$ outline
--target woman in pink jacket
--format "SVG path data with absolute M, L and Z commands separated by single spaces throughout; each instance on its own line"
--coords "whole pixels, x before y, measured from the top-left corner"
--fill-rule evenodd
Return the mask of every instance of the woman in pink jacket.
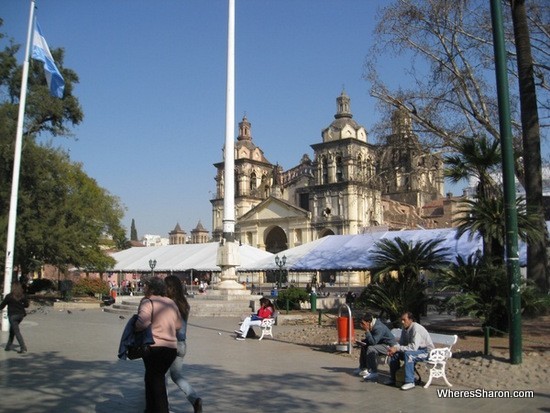
M 177 340 L 176 333 L 182 326 L 182 321 L 179 310 L 174 301 L 165 296 L 166 290 L 165 284 L 160 278 L 152 277 L 144 281 L 144 291 L 145 295 L 140 304 L 138 311 L 138 318 L 135 324 L 135 331 L 142 331 L 151 326 L 152 333 L 155 343 L 150 346 L 150 350 L 143 357 L 145 368 L 146 413 L 169 413 L 169 408 L 165 380 L 165 375 L 177 355 Z

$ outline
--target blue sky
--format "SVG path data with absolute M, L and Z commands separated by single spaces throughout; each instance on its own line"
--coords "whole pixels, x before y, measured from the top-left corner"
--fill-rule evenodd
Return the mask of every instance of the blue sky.
M 65 66 L 74 70 L 81 79 L 74 92 L 83 107 L 84 121 L 74 129 L 74 138 L 56 138 L 54 143 L 69 150 L 72 160 L 83 163 L 85 171 L 111 193 L 119 197 L 127 209 L 123 224 L 129 229 L 133 217 L 140 237 L 147 233 L 166 236 L 178 222 L 189 234 L 199 220 L 211 230 L 211 200 L 215 187 L 213 164 L 221 161 L 225 134 L 226 65 L 228 0 L 96 0 L 92 1 L 38 0 L 36 15 L 50 48 L 65 48 Z M 252 139 L 264 152 L 268 160 L 287 169 L 297 164 L 304 153 L 312 156 L 310 145 L 321 141 L 321 130 L 331 123 L 336 110 L 336 98 L 344 87 L 350 97 L 354 118 L 369 130 L 377 119 L 374 99 L 369 96 L 369 85 L 362 77 L 364 60 L 370 49 L 376 9 L 387 2 L 381 0 L 236 0 L 236 126 L 245 113 L 252 124 Z M 5 25 L 1 29 L 24 48 L 30 1 L 4 0 L 0 10 Z M 404 66 L 388 60 L 383 71 L 387 79 L 399 84 Z

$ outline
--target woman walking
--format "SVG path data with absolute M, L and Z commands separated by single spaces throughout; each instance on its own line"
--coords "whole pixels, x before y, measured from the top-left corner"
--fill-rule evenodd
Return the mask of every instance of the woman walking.
M 177 333 L 177 356 L 170 368 L 170 376 L 173 381 L 183 392 L 188 400 L 192 405 L 194 409 L 194 413 L 202 413 L 202 400 L 193 388 L 184 377 L 183 366 L 183 362 L 186 352 L 186 339 L 187 323 L 190 311 L 190 306 L 185 296 L 184 288 L 179 278 L 174 275 L 165 277 L 167 292 L 167 296 L 173 300 L 179 309 L 182 319 L 182 326 Z
M 176 333 L 182 326 L 182 320 L 178 309 L 174 301 L 165 296 L 166 286 L 161 279 L 153 277 L 146 280 L 144 288 L 145 297 L 140 303 L 138 311 L 138 318 L 135 324 L 135 331 L 142 331 L 151 326 L 154 343 L 143 357 L 145 368 L 145 379 L 146 413 L 168 413 L 169 409 L 166 388 L 165 376 L 177 354 L 177 342 Z
M 5 347 L 5 351 L 13 350 L 12 345 L 15 336 L 20 346 L 18 353 L 27 353 L 27 348 L 20 331 L 20 324 L 26 315 L 26 310 L 24 310 L 30 306 L 21 284 L 18 282 L 13 282 L 11 286 L 11 292 L 6 295 L 0 306 L 0 310 L 3 310 L 7 305 L 8 309 L 8 319 L 10 327 L 8 341 Z

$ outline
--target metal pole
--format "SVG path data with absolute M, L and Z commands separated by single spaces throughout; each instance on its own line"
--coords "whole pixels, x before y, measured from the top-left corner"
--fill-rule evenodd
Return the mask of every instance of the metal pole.
M 510 354 L 510 360 L 512 364 L 521 364 L 522 358 L 521 311 L 520 282 L 520 276 L 518 246 L 518 229 L 515 190 L 514 157 L 512 143 L 511 120 L 510 112 L 508 82 L 506 62 L 506 54 L 502 16 L 502 12 L 500 0 L 491 0 L 491 12 L 495 58 L 497 90 L 499 113 L 499 123 L 501 139 L 502 161 L 505 212 L 506 244 L 506 263 L 509 285 L 509 326 L 510 334 L 509 338 Z
M 26 47 L 23 66 L 17 127 L 15 142 L 12 183 L 8 221 L 8 226 L 5 265 L 3 293 L 5 297 L 11 290 L 15 244 L 18 197 L 18 193 L 20 170 L 24 121 L 27 91 L 29 64 L 30 46 L 34 23 L 34 16 L 35 2 L 32 0 L 30 8 Z M 2 331 L 9 331 L 9 324 L 7 312 L 7 307 L 2 311 Z

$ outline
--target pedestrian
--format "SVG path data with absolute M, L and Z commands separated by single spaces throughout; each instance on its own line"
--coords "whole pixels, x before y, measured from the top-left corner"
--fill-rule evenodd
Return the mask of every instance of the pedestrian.
M 170 367 L 170 375 L 172 380 L 183 392 L 188 400 L 194 408 L 194 413 L 202 413 L 202 400 L 194 389 L 184 377 L 183 361 L 186 353 L 186 346 L 187 326 L 190 310 L 190 306 L 186 298 L 186 292 L 180 280 L 177 276 L 172 275 L 166 277 L 164 280 L 166 284 L 166 295 L 174 301 L 180 312 L 182 319 L 182 326 L 177 332 L 177 356 Z
M 135 331 L 139 332 L 151 327 L 154 343 L 150 345 L 149 350 L 142 356 L 145 368 L 145 381 L 146 413 L 168 413 L 169 409 L 166 388 L 165 376 L 167 372 L 177 355 L 177 340 L 176 333 L 182 326 L 182 321 L 179 310 L 174 301 L 165 296 L 166 285 L 160 278 L 152 277 L 144 281 L 144 291 L 145 297 L 141 300 L 138 310 L 138 318 L 135 324 Z
M 0 305 L 0 310 L 3 310 L 7 305 L 8 311 L 8 320 L 10 326 L 8 340 L 5 347 L 5 351 L 13 350 L 12 344 L 15 336 L 20 346 L 18 353 L 22 354 L 27 352 L 27 348 L 20 331 L 20 324 L 26 315 L 26 311 L 25 309 L 29 307 L 29 302 L 24 292 L 22 285 L 18 282 L 13 282 L 11 286 L 11 292 L 6 295 Z

